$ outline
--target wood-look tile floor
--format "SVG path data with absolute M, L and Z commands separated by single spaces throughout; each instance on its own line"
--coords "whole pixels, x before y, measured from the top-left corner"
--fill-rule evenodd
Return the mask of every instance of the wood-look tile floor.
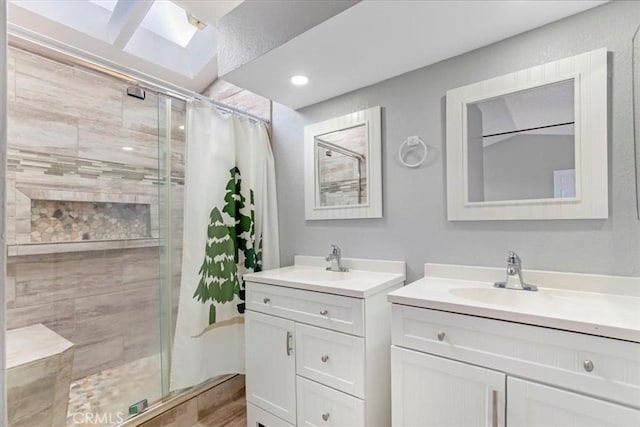
M 242 396 L 226 404 L 197 423 L 192 427 L 247 427 L 246 410 L 246 400 L 244 396 Z

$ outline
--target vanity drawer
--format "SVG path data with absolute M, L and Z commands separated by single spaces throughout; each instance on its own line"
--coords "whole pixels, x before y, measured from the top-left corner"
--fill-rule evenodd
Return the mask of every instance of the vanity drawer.
M 298 374 L 334 388 L 364 399 L 364 339 L 354 336 L 305 325 L 298 324 L 295 331 L 296 355 L 296 370 Z
M 364 336 L 364 315 L 363 300 L 354 298 L 303 290 L 252 282 L 246 282 L 246 299 L 247 309 L 286 318 L 300 322 L 355 335 Z
M 298 425 L 309 426 L 333 426 L 356 427 L 365 425 L 364 406 L 364 401 L 354 397 L 298 376 L 297 379 L 297 409 Z
M 294 427 L 294 425 L 290 424 L 266 411 L 256 406 L 249 402 L 247 402 L 246 409 L 247 423 L 247 427 Z
M 510 374 L 605 398 L 635 407 L 640 407 L 640 344 L 631 342 L 498 320 L 393 304 L 392 309 L 392 341 L 394 345 L 483 366 Z

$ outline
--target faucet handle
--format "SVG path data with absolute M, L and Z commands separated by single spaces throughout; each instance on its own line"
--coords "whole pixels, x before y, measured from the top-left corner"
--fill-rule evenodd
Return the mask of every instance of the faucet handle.
M 537 286 L 530 284 L 524 282 L 522 273 L 521 260 L 519 256 L 513 251 L 509 251 L 507 255 L 506 280 L 502 282 L 495 282 L 494 286 L 498 288 L 514 289 L 530 291 L 537 291 Z
M 514 265 L 521 264 L 521 260 L 519 256 L 513 251 L 510 251 L 507 256 L 507 263 L 510 265 Z
M 327 270 L 345 272 L 349 270 L 342 266 L 341 255 L 341 250 L 337 245 L 333 244 L 331 246 L 331 250 L 329 254 L 326 258 L 326 261 L 332 261 L 331 267 L 327 267 Z

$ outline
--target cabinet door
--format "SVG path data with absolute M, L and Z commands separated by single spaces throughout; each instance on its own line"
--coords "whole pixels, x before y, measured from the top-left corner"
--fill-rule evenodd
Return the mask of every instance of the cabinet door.
M 294 322 L 289 320 L 250 311 L 245 313 L 246 379 L 246 393 L 248 401 L 278 417 L 292 424 L 296 424 L 296 394 L 295 371 L 295 357 L 293 348 Z
M 623 427 L 640 426 L 640 410 L 626 407 L 583 395 L 536 383 L 511 377 L 508 377 L 507 383 L 508 397 L 507 418 L 509 427 L 601 427 L 610 426 Z
M 502 373 L 451 360 L 392 346 L 391 352 L 392 378 L 392 425 L 399 427 L 447 427 L 474 426 L 505 427 L 505 375 Z

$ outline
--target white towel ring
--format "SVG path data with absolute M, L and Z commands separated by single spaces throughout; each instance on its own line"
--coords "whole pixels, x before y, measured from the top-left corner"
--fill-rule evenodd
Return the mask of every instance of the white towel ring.
M 428 149 L 425 143 L 417 136 L 411 136 L 404 141 L 400 146 L 398 152 L 399 161 L 405 166 L 411 168 L 415 168 L 421 165 L 425 160 L 428 154 Z M 415 149 L 418 145 L 421 145 L 423 149 L 423 154 L 422 158 L 418 161 L 414 163 L 409 163 L 404 159 L 404 155 L 411 151 Z M 403 153 L 404 146 L 408 146 L 407 150 Z

